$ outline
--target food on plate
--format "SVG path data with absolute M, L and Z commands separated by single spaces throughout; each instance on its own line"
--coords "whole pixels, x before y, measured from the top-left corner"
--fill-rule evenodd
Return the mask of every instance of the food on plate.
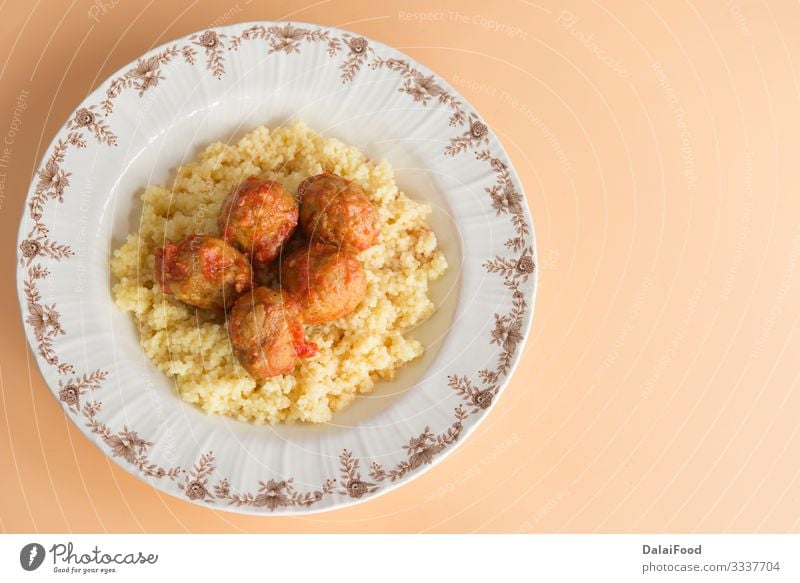
M 298 194 L 300 198 L 300 224 L 307 237 L 312 240 L 339 246 L 348 246 L 360 251 L 366 249 L 375 243 L 380 233 L 380 227 L 378 214 L 362 188 L 355 182 L 334 174 L 325 172 L 306 179 L 298 186 Z
M 169 243 L 162 247 L 155 249 L 155 277 L 164 292 L 189 305 L 205 309 L 222 310 L 232 305 L 240 293 L 250 288 L 252 281 L 251 267 L 246 257 L 231 245 L 221 239 L 207 235 L 191 234 L 177 244 Z
M 292 371 L 300 358 L 313 357 L 317 352 L 317 346 L 305 339 L 298 301 L 287 294 L 264 286 L 255 288 L 238 299 L 231 310 L 228 326 L 233 349 L 241 365 L 256 379 L 265 379 Z
M 363 266 L 354 253 L 345 248 L 340 248 L 316 243 L 298 248 L 286 257 L 281 258 L 280 267 L 280 287 L 292 295 L 299 301 L 302 311 L 303 319 L 306 324 L 321 324 L 333 321 L 350 313 L 356 308 L 366 295 L 367 281 Z
M 254 268 L 259 269 L 266 267 L 278 254 L 282 245 L 294 231 L 298 221 L 298 206 L 293 195 L 279 182 L 251 175 L 233 189 L 223 205 L 218 220 L 218 225 L 223 238 L 235 245 L 251 259 Z
M 388 161 L 370 162 L 357 148 L 314 132 L 300 120 L 276 128 L 256 127 L 235 144 L 212 143 L 176 172 L 175 179 L 166 186 L 154 185 L 144 188 L 142 216 L 124 244 L 114 251 L 111 263 L 114 299 L 121 309 L 132 312 L 144 351 L 158 369 L 171 377 L 181 398 L 202 408 L 207 413 L 225 415 L 255 423 L 326 422 L 360 395 L 371 392 L 376 381 L 392 378 L 399 368 L 423 355 L 424 346 L 414 338 L 412 329 L 432 314 L 435 307 L 429 296 L 431 283 L 445 272 L 447 263 L 426 220 L 431 211 L 430 205 L 410 198 L 398 189 Z M 314 356 L 295 348 L 296 366 L 287 372 L 259 379 L 246 369 L 264 364 L 245 360 L 245 367 L 237 355 L 244 343 L 243 327 L 231 332 L 226 322 L 233 313 L 193 308 L 157 284 L 154 249 L 198 233 L 219 237 L 223 232 L 218 222 L 224 204 L 249 176 L 280 183 L 289 194 L 296 194 L 302 181 L 327 172 L 341 177 L 361 189 L 377 217 L 378 232 L 371 245 L 363 251 L 347 246 L 363 267 L 365 294 L 352 312 L 324 324 L 303 324 L 307 341 L 318 346 Z M 293 252 L 292 245 L 304 243 L 297 232 L 279 248 L 281 256 L 270 263 L 265 287 L 280 294 L 279 261 Z M 288 368 L 291 357 L 284 343 L 269 347 L 278 354 L 266 362 L 270 369 Z M 262 298 L 266 292 L 251 290 L 240 295 L 240 312 L 248 299 Z M 283 303 L 270 302 L 291 314 L 284 295 Z

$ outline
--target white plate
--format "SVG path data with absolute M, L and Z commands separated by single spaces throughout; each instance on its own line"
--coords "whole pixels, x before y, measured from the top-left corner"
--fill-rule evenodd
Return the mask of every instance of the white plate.
M 256 514 L 292 514 L 330 509 L 369 499 L 416 477 L 444 457 L 478 425 L 497 400 L 517 362 L 530 328 L 536 285 L 534 233 L 522 188 L 503 148 L 475 110 L 442 79 L 398 51 L 345 31 L 306 23 L 245 23 L 197 33 L 156 48 L 114 74 L 84 101 L 58 133 L 33 180 L 19 234 L 18 290 L 27 336 L 45 380 L 74 423 L 116 463 L 166 493 L 216 508 Z M 180 400 L 169 379 L 150 364 L 139 344 L 132 318 L 112 303 L 108 255 L 138 223 L 137 195 L 145 184 L 164 183 L 175 168 L 213 140 L 233 141 L 257 125 L 277 126 L 296 115 L 316 131 L 358 146 L 372 159 L 388 158 L 401 189 L 411 197 L 429 200 L 436 208 L 429 221 L 450 264 L 446 277 L 431 288 L 438 312 L 413 333 L 427 346 L 424 357 L 350 406 L 327 425 L 264 427 L 208 415 Z

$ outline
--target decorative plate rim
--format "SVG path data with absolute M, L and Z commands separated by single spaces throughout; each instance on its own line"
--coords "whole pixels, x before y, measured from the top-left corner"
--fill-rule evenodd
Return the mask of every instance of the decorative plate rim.
M 422 475 L 455 451 L 487 417 L 516 370 L 531 332 L 538 287 L 537 255 L 534 224 L 522 186 L 505 147 L 477 113 L 476 109 L 442 77 L 399 50 L 371 38 L 336 27 L 298 21 L 249 21 L 197 31 L 155 47 L 118 69 L 95 87 L 80 103 L 60 127 L 41 158 L 29 187 L 17 237 L 17 290 L 25 335 L 43 379 L 70 419 L 97 448 L 120 467 L 160 491 L 207 508 L 258 516 L 311 514 L 339 509 L 381 496 Z M 161 67 L 179 58 L 196 67 L 200 50 L 211 78 L 220 79 L 225 75 L 225 59 L 245 40 L 263 40 L 269 44 L 270 52 L 298 53 L 301 43 L 326 43 L 329 58 L 337 58 L 341 50 L 346 58 L 338 65 L 343 84 L 352 81 L 362 68 L 397 70 L 404 84 L 397 89 L 416 101 L 455 102 L 449 124 L 462 132 L 451 140 L 443 155 L 454 156 L 470 153 L 489 163 L 499 182 L 483 189 L 490 194 L 497 216 L 509 214 L 518 236 L 505 244 L 520 256 L 487 258 L 483 265 L 487 272 L 501 275 L 512 293 L 511 305 L 522 312 L 496 316 L 492 342 L 502 346 L 507 362 L 486 387 L 478 389 L 471 380 L 484 370 L 460 378 L 450 374 L 450 385 L 464 401 L 456 407 L 454 424 L 438 435 L 427 428 L 406 445 L 408 460 L 387 471 L 374 461 L 369 468 L 358 467 L 370 458 L 354 458 L 346 448 L 340 456 L 342 476 L 326 481 L 318 491 L 298 492 L 292 486 L 293 479 L 261 482 L 258 495 L 231 492 L 228 477 L 209 484 L 216 465 L 213 451 L 198 451 L 194 468 L 174 467 L 166 470 L 148 460 L 147 449 L 152 443 L 126 427 L 114 433 L 96 417 L 102 406 L 98 401 L 81 402 L 81 396 L 100 387 L 108 371 L 99 370 L 78 376 L 72 364 L 59 362 L 56 354 L 47 350 L 63 333 L 56 308 L 30 298 L 41 299 L 35 281 L 48 278 L 47 262 L 69 258 L 70 247 L 48 239 L 40 208 L 52 201 L 61 203 L 71 175 L 59 166 L 69 147 L 85 148 L 87 138 L 113 148 L 117 140 L 99 113 L 112 114 L 114 99 L 130 88 L 138 91 L 140 96 L 163 80 Z M 50 383 L 44 367 L 55 367 L 66 382 Z M 315 503 L 338 493 L 332 505 L 315 508 Z M 170 488 L 163 477 L 175 481 L 179 489 Z M 34 229 L 26 233 L 27 220 L 33 219 Z M 376 57 L 377 49 L 388 58 Z M 464 408 L 465 403 L 474 409 L 469 413 Z M 494 153 L 488 152 L 492 137 Z M 80 423 L 80 413 L 88 423 Z M 461 422 L 474 416 L 472 423 Z M 216 501 L 228 504 L 208 505 Z

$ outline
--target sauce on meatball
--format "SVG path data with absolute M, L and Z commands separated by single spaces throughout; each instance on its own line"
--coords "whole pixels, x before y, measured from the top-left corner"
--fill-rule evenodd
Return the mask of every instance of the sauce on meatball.
M 254 268 L 258 270 L 267 266 L 278 254 L 283 244 L 291 235 L 297 225 L 299 210 L 294 197 L 279 182 L 262 179 L 256 176 L 250 176 L 234 189 L 223 204 L 218 222 L 223 239 L 235 245 L 251 259 Z
M 155 250 L 155 277 L 165 294 L 170 295 L 183 302 L 196 307 L 221 311 L 232 305 L 240 293 L 250 288 L 252 284 L 252 271 L 246 257 L 235 248 L 223 240 L 212 236 L 195 234 L 187 237 L 178 244 L 171 243 Z
M 304 321 L 308 324 L 320 324 L 332 321 L 351 313 L 365 297 L 367 284 L 364 268 L 353 252 L 347 249 L 314 243 L 297 249 L 280 261 L 280 286 L 287 292 L 299 300 Z
M 301 358 L 308 358 L 317 354 L 317 346 L 305 338 L 298 302 L 287 294 L 265 287 L 257 287 L 237 300 L 231 311 L 228 325 L 230 338 L 236 356 L 243 368 L 256 379 L 264 379 L 291 372 Z
M 379 218 L 375 209 L 360 186 L 337 175 L 329 173 L 323 173 L 306 179 L 297 187 L 300 200 L 300 224 L 307 237 L 311 240 L 341 246 L 345 246 L 361 251 L 373 245 L 379 236 L 380 230 Z

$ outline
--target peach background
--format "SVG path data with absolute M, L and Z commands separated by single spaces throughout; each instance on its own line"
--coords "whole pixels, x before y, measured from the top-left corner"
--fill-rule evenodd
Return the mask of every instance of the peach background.
M 800 521 L 799 348 L 800 162 L 799 6 L 793 2 L 545 2 L 426 2 L 262 1 L 134 2 L 130 0 L 35 2 L 11 0 L 0 4 L 0 133 L 8 137 L 17 95 L 26 90 L 28 106 L 12 139 L 9 168 L 0 168 L 1 298 L 6 309 L 1 340 L 0 527 L 5 532 L 458 532 L 799 531 Z M 73 107 L 105 77 L 151 47 L 214 23 L 283 18 L 340 26 L 394 45 L 443 75 L 473 103 L 504 142 L 523 180 L 538 233 L 540 285 L 533 332 L 511 385 L 483 426 L 449 458 L 414 483 L 355 508 L 298 518 L 254 518 L 203 509 L 161 494 L 113 465 L 72 426 L 40 378 L 22 333 L 13 281 L 16 231 L 28 182 L 47 144 Z M 440 11 L 440 20 L 420 24 L 408 15 Z M 493 31 L 489 19 L 504 25 Z

